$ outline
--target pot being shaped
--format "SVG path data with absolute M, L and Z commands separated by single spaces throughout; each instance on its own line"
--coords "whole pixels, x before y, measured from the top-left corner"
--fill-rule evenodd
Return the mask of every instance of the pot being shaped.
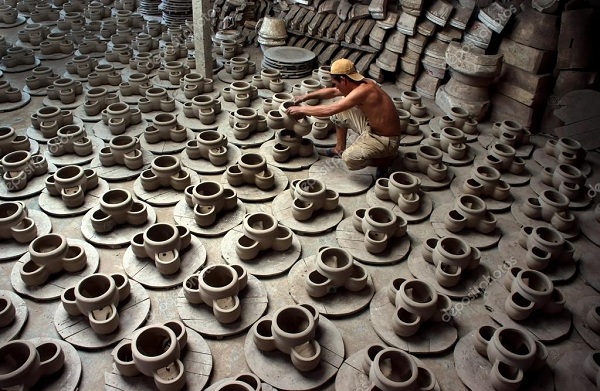
M 0 205 L 0 239 L 13 239 L 20 243 L 29 243 L 37 237 L 37 227 L 35 223 L 28 215 L 27 207 L 21 201 L 17 201 L 13 202 L 5 202 Z
M 561 138 L 557 140 L 549 139 L 544 146 L 544 151 L 549 155 L 554 157 L 558 160 L 559 164 L 562 163 L 577 165 L 585 160 L 586 152 L 579 142 L 570 138 Z
M 552 186 L 562 194 L 566 196 L 569 200 L 573 200 L 579 197 L 585 189 L 585 177 L 577 167 L 567 164 L 559 164 L 555 167 L 557 168 L 547 167 L 542 171 L 542 180 L 545 185 Z
M 233 209 L 237 207 L 237 195 L 235 191 L 231 189 L 225 189 L 218 182 L 206 181 L 194 186 L 188 186 L 185 190 L 185 200 L 189 207 L 193 209 L 194 214 L 194 218 L 197 224 L 202 227 L 207 227 L 214 224 L 220 212 L 225 212 Z
M 186 228 L 182 226 L 163 223 L 155 223 L 143 232 L 140 238 L 136 236 L 131 240 L 132 249 L 137 257 L 142 258 L 149 258 L 153 260 L 158 271 L 164 275 L 170 275 L 175 273 L 179 270 L 181 262 L 181 253 L 190 245 L 191 237 L 190 231 Z
M 259 212 L 250 214 L 244 218 L 243 225 L 243 234 L 237 241 L 235 250 L 237 255 L 242 260 L 250 260 L 256 258 L 259 252 L 269 249 L 276 251 L 286 251 L 291 247 L 293 239 L 292 231 L 289 228 L 279 225 L 277 221 L 272 215 L 266 213 Z
M 292 100 L 283 102 L 279 107 L 279 110 L 283 120 L 283 124 L 285 128 L 289 130 L 293 130 L 298 136 L 303 137 L 307 135 L 311 132 L 312 126 L 307 118 L 296 119 L 288 115 L 287 111 L 290 107 L 295 105 L 295 101 Z
M 18 136 L 13 128 L 6 126 L 2 126 L 0 129 L 0 158 L 4 157 L 8 153 L 16 151 L 29 151 L 30 147 L 30 143 L 28 137 L 24 136 Z
M 176 157 L 171 155 L 164 155 L 154 159 L 151 164 L 151 168 L 142 172 L 141 177 L 141 183 L 145 191 L 154 191 L 161 187 L 170 187 L 178 191 L 184 191 L 191 183 L 191 178 L 188 172 L 181 168 L 180 160 Z
M 412 355 L 395 348 L 384 348 L 375 355 L 369 370 L 369 379 L 372 389 L 388 391 L 399 390 L 410 390 L 425 389 L 419 387 L 421 383 L 418 383 L 420 369 Z M 435 378 L 432 377 L 428 383 L 435 385 Z M 430 385 L 424 383 L 422 385 Z
M 465 194 L 458 197 L 455 202 L 455 208 L 449 212 L 444 221 L 446 229 L 452 232 L 459 232 L 466 228 L 473 229 L 484 234 L 492 232 L 496 227 L 496 219 L 494 215 L 488 211 L 485 203 L 481 198 L 469 194 Z
M 119 225 L 128 224 L 135 226 L 143 225 L 147 222 L 148 214 L 146 205 L 136 200 L 134 200 L 130 192 L 124 189 L 112 189 L 102 195 L 100 202 L 100 206 L 92 215 L 91 220 L 92 226 L 96 232 L 101 233 L 110 232 Z
M 61 370 L 64 365 L 64 353 L 60 345 L 54 341 L 40 343 L 38 346 L 27 340 L 13 340 L 0 346 L 1 361 L 0 365 L 4 368 L 2 375 L 0 375 L 0 387 L 5 388 L 17 387 L 19 389 L 29 389 L 35 386 L 42 377 L 51 375 Z

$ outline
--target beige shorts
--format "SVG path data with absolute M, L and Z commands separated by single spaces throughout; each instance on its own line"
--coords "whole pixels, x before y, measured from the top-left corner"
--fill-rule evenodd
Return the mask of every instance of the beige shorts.
M 364 168 L 368 166 L 375 166 L 373 159 L 377 159 L 395 156 L 399 147 L 400 137 L 396 136 L 392 137 L 382 136 L 372 133 L 367 117 L 360 109 L 353 107 L 353 108 L 331 116 L 331 120 L 336 125 L 347 129 L 351 129 L 359 133 L 359 137 L 342 153 L 342 158 L 349 170 L 356 170 Z

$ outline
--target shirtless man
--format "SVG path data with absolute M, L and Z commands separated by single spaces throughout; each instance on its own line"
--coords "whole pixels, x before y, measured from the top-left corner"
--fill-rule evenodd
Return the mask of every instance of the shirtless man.
M 377 177 L 387 176 L 388 168 L 398 149 L 400 138 L 400 121 L 395 107 L 389 95 L 384 91 L 373 81 L 366 78 L 356 71 L 355 65 L 348 59 L 338 59 L 331 65 L 331 76 L 334 87 L 324 88 L 300 97 L 295 100 L 297 104 L 312 99 L 326 99 L 343 96 L 343 98 L 331 104 L 312 106 L 293 106 L 288 109 L 287 113 L 295 118 L 300 118 L 308 115 L 322 117 L 329 116 L 336 127 L 336 147 L 324 151 L 327 156 L 340 155 L 348 168 L 352 170 L 356 170 L 371 166 L 377 167 Z M 358 132 L 360 136 L 346 149 L 346 141 L 348 128 Z

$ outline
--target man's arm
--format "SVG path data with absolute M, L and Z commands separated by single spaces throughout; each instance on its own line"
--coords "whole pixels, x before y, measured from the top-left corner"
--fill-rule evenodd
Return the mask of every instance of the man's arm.
M 310 116 L 325 117 L 333 115 L 349 109 L 355 106 L 364 99 L 364 96 L 368 93 L 366 89 L 360 88 L 356 88 L 346 96 L 340 100 L 328 105 L 304 106 L 292 106 L 288 109 L 287 113 L 293 117 L 298 118 L 306 116 Z M 335 87 L 334 89 L 339 92 Z

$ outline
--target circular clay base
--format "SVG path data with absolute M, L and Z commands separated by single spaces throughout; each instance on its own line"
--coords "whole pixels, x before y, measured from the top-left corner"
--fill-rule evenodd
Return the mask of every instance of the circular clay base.
M 21 97 L 20 101 L 16 102 L 8 102 L 0 103 L 0 112 L 6 112 L 13 111 L 25 106 L 30 102 L 31 98 L 31 97 L 27 92 L 21 91 Z
M 311 218 L 305 221 L 299 221 L 294 218 L 292 212 L 292 204 L 293 200 L 289 191 L 284 191 L 272 201 L 272 210 L 274 217 L 278 220 L 280 224 L 284 225 L 293 230 L 294 232 L 304 234 L 318 234 L 332 229 L 344 218 L 344 210 L 340 204 L 335 210 L 326 211 L 320 210 L 313 213 Z
M 268 164 L 278 167 L 284 170 L 291 170 L 293 171 L 308 168 L 319 159 L 319 156 L 314 148 L 312 154 L 308 156 L 304 157 L 300 156 L 296 156 L 290 157 L 287 161 L 283 162 L 278 162 L 274 160 L 272 153 L 273 148 L 277 142 L 276 140 L 271 140 L 262 144 L 260 148 L 259 153 L 266 158 Z
M 196 332 L 188 328 L 187 331 L 188 338 L 186 347 L 181 352 L 180 359 L 184 365 L 186 384 L 185 389 L 189 391 L 202 391 L 208 382 L 213 366 L 213 358 L 209 347 L 205 340 Z M 105 372 L 105 390 L 125 390 L 154 391 L 157 389 L 153 378 L 142 374 L 135 376 L 122 376 L 113 363 L 111 372 Z M 114 356 L 120 345 L 131 341 L 132 336 L 128 336 L 112 350 L 111 356 Z
M 597 389 L 594 383 L 589 380 L 582 369 L 584 364 L 584 362 L 591 352 L 590 350 L 578 350 L 576 351 L 566 351 L 559 361 L 553 366 L 554 376 L 554 390 L 559 391 L 569 391 L 573 390 L 582 391 L 596 391 Z
M 15 318 L 10 324 L 4 327 L 0 328 L 0 344 L 4 344 L 16 338 L 20 333 L 28 317 L 28 309 L 25 301 L 19 296 L 12 291 L 4 290 L 0 290 L 0 297 L 5 298 L 10 300 L 15 308 Z
M 35 56 L 37 57 L 41 60 L 46 61 L 59 60 L 64 59 L 70 57 L 74 54 L 74 52 L 68 53 L 69 54 L 65 53 L 59 52 L 61 53 L 57 53 L 47 54 L 39 53 Z
M 192 100 L 185 97 L 185 94 L 180 85 L 180 88 L 172 92 L 172 97 L 181 103 L 185 103 Z M 215 99 L 219 98 L 221 95 L 221 93 L 219 89 L 213 88 L 213 90 L 209 92 L 204 92 L 197 95 L 202 95 L 209 96 Z
M 600 246 L 600 223 L 594 217 L 594 213 L 590 211 L 577 212 L 576 214 L 579 226 L 583 234 L 591 241 L 598 246 Z
M 526 263 L 527 250 L 518 243 L 520 232 L 509 232 L 503 236 L 498 245 L 498 251 L 505 260 L 515 260 L 516 262 L 515 266 L 525 269 L 529 269 Z M 561 283 L 566 282 L 573 278 L 577 272 L 577 262 L 562 262 L 561 260 L 557 260 L 550 263 L 547 268 L 541 271 L 546 275 L 555 283 Z
M 107 168 L 101 164 L 98 156 L 95 157 L 90 164 L 90 168 L 95 170 L 98 176 L 103 179 L 109 181 L 124 181 L 136 178 L 140 175 L 142 171 L 149 168 L 151 163 L 155 156 L 143 149 L 142 154 L 143 166 L 136 170 L 132 170 L 123 165 L 116 164 Z
M 99 349 L 112 345 L 116 343 L 133 332 L 147 320 L 147 316 L 150 311 L 150 299 L 144 287 L 134 281 L 130 280 L 131 290 L 129 297 L 124 301 L 119 303 L 117 307 L 119 314 L 119 326 L 115 332 L 107 335 L 96 334 L 91 327 L 87 316 L 79 315 L 69 315 L 64 308 L 61 302 L 58 303 L 53 322 L 58 333 L 65 341 L 77 347 L 84 349 Z
M 381 289 L 375 294 L 370 306 L 370 314 L 373 328 L 380 338 L 389 345 L 413 354 L 427 354 L 443 352 L 452 346 L 458 338 L 458 332 L 450 323 L 442 322 L 432 322 L 428 321 L 422 324 L 415 335 L 408 337 L 400 337 L 394 331 L 392 326 L 394 313 L 397 308 L 389 301 L 387 289 Z
M 82 374 L 82 366 L 81 359 L 76 349 L 70 344 L 61 340 L 43 337 L 30 339 L 30 342 L 37 346 L 44 343 L 55 342 L 59 344 L 64 354 L 64 363 L 62 369 L 54 375 L 42 377 L 40 382 L 39 380 L 34 389 L 41 391 L 47 390 L 48 391 L 58 390 L 65 391 L 74 391 L 78 389 L 78 385 Z
M 41 64 L 41 60 L 39 58 L 35 57 L 34 64 L 24 64 L 9 68 L 7 68 L 4 64 L 0 64 L 0 71 L 2 71 L 8 73 L 18 73 L 28 71 L 33 69 L 37 67 Z
M 373 169 L 369 168 L 353 171 L 348 170 L 343 160 L 339 157 L 330 158 L 320 157 L 321 158 L 309 168 L 309 178 L 322 180 L 327 184 L 327 188 L 336 191 L 341 195 L 353 195 L 362 193 L 368 190 L 373 183 Z
M 0 199 L 5 200 L 16 200 L 28 198 L 38 194 L 45 190 L 45 180 L 48 174 L 56 171 L 56 166 L 49 164 L 48 168 L 48 172 L 39 176 L 33 177 L 28 180 L 27 185 L 24 189 L 17 191 L 9 191 L 7 184 L 4 180 L 0 180 Z
M 492 268 L 485 264 L 485 255 L 482 260 L 483 264 L 481 264 L 474 270 L 467 270 L 462 273 L 461 278 L 458 284 L 452 287 L 444 287 L 439 285 L 435 277 L 436 266 L 425 261 L 422 256 L 422 246 L 420 245 L 411 252 L 408 258 L 408 266 L 411 273 L 416 278 L 425 282 L 433 286 L 437 292 L 444 294 L 453 299 L 460 299 L 464 297 L 468 297 L 472 299 L 480 295 L 488 283 Z
M 50 195 L 47 189 L 44 189 L 39 197 L 38 202 L 42 210 L 51 216 L 64 217 L 74 216 L 83 214 L 92 208 L 98 205 L 99 201 L 103 194 L 110 190 L 107 182 L 102 179 L 98 179 L 98 186 L 90 191 L 86 191 L 83 205 L 76 208 L 68 208 L 60 196 L 54 196 Z
M 372 384 L 369 378 L 369 373 L 365 373 L 362 368 L 364 357 L 366 353 L 366 349 L 362 349 L 346 359 L 339 370 L 335 380 L 335 390 L 351 390 L 362 391 L 369 390 Z M 416 362 L 418 367 L 426 367 L 422 361 L 413 356 L 413 358 Z M 431 391 L 440 391 L 441 389 L 437 380 Z
M 596 350 L 600 350 L 600 336 L 587 326 L 585 319 L 590 310 L 597 306 L 600 301 L 600 296 L 588 296 L 582 298 L 578 297 L 576 301 L 569 306 L 573 314 L 573 323 L 577 331 L 589 346 Z
M 209 387 L 204 390 L 206 391 L 216 391 L 218 390 L 229 381 L 233 381 L 236 378 L 232 377 L 230 378 L 226 378 L 218 381 Z M 260 391 L 275 391 L 277 390 L 270 385 L 266 383 L 261 382 Z
M 156 267 L 153 259 L 145 258 L 138 258 L 130 247 L 124 252 L 122 261 L 124 272 L 132 279 L 149 288 L 157 289 L 170 288 L 181 285 L 187 276 L 193 274 L 203 266 L 206 260 L 206 249 L 199 239 L 192 235 L 191 245 L 180 253 L 181 261 L 180 269 L 175 273 L 171 275 L 164 275 L 160 273 Z
M 344 361 L 345 349 L 341 334 L 334 324 L 325 317 L 320 317 L 315 339 L 321 346 L 321 361 L 316 368 L 308 372 L 301 372 L 293 366 L 290 356 L 279 351 L 265 352 L 259 350 L 254 344 L 251 331 L 245 338 L 244 350 L 246 361 L 252 372 L 256 374 L 260 379 L 276 388 L 293 391 L 297 391 L 318 389 L 335 375 Z
M 489 196 L 477 196 L 485 201 L 487 210 L 491 212 L 501 212 L 509 210 L 511 206 L 515 199 L 510 195 L 504 200 L 496 200 Z M 465 194 L 463 190 L 464 181 L 472 177 L 469 175 L 464 176 L 457 176 L 453 181 L 450 186 L 452 194 L 456 197 Z
M 377 197 L 375 193 L 375 188 L 370 188 L 366 195 L 366 199 L 368 207 L 383 207 L 392 211 L 397 216 L 404 218 L 409 224 L 423 221 L 429 217 L 433 210 L 433 203 L 430 197 L 426 193 L 422 192 L 419 193 L 420 199 L 420 204 L 417 210 L 409 214 L 404 212 L 399 208 L 398 204 L 393 202 L 390 200 L 383 200 Z
M 241 186 L 231 186 L 227 180 L 225 172 L 223 175 L 220 182 L 223 186 L 233 188 L 236 192 L 239 199 L 246 202 L 262 202 L 271 200 L 286 189 L 289 181 L 288 178 L 283 171 L 276 167 L 268 166 L 268 169 L 272 171 L 275 177 L 274 186 L 268 190 L 262 190 L 252 184 L 245 184 Z
M 410 251 L 411 245 L 409 236 L 406 234 L 400 238 L 390 238 L 387 247 L 382 253 L 376 254 L 372 254 L 367 251 L 364 244 L 364 240 L 365 234 L 356 230 L 353 225 L 353 217 L 351 216 L 341 221 L 336 230 L 336 238 L 340 247 L 350 252 L 353 257 L 363 263 L 374 265 L 387 265 L 396 263 L 403 260 L 407 256 Z
M 88 155 L 84 156 L 80 156 L 74 153 L 66 153 L 60 156 L 55 156 L 48 152 L 45 152 L 44 156 L 48 162 L 57 166 L 57 167 L 61 167 L 71 165 L 84 165 L 92 161 L 97 155 L 102 148 L 104 148 L 104 141 L 96 137 L 92 136 L 86 136 L 92 143 L 92 152 Z
M 267 293 L 263 285 L 256 277 L 249 275 L 247 286 L 237 295 L 240 301 L 241 311 L 240 318 L 235 322 L 228 324 L 223 324 L 217 321 L 213 313 L 212 308 L 205 304 L 192 304 L 188 302 L 184 295 L 183 290 L 180 290 L 177 299 L 177 309 L 179 316 L 187 327 L 189 327 L 205 336 L 220 338 L 234 335 L 246 330 L 250 327 L 263 315 L 266 310 L 268 302 L 268 298 Z
M 86 98 L 84 93 L 77 95 L 75 101 L 68 103 L 64 103 L 59 99 L 50 99 L 47 95 L 42 102 L 44 106 L 52 106 L 57 107 L 61 109 L 74 109 L 84 104 Z
M 99 121 L 92 126 L 92 131 L 95 135 L 97 137 L 105 141 L 106 142 L 110 142 L 116 135 L 111 132 L 107 125 L 104 124 L 103 121 Z M 133 125 L 128 126 L 123 133 L 118 135 L 125 135 L 133 137 L 140 137 L 140 142 L 143 137 L 142 135 L 147 127 L 150 125 L 147 121 L 142 120 L 140 123 Z
M 114 70 L 122 70 L 128 67 L 128 63 L 126 64 L 124 64 L 118 61 L 113 62 L 111 61 L 107 61 L 106 58 L 102 58 L 98 61 L 98 65 L 105 64 L 112 65 L 114 68 Z
M 523 212 L 521 207 L 524 203 L 526 199 L 517 199 L 511 206 L 511 212 L 513 216 L 518 223 L 523 226 L 528 226 L 537 227 L 541 226 L 548 227 L 553 227 L 550 223 L 540 219 L 540 220 L 530 218 Z M 576 224 L 568 231 L 559 231 L 564 238 L 568 240 L 574 239 L 579 236 L 580 232 L 580 228 L 578 220 L 576 220 Z
M 223 238 L 221 242 L 221 254 L 226 263 L 233 265 L 241 265 L 246 269 L 248 273 L 258 277 L 268 277 L 277 275 L 285 272 L 289 270 L 299 258 L 301 251 L 301 245 L 298 236 L 294 233 L 291 247 L 288 250 L 281 252 L 270 249 L 260 252 L 256 258 L 246 261 L 240 259 L 235 250 L 237 241 L 243 234 L 243 229 L 241 224 L 228 232 Z
M 574 258 L 579 260 L 579 265 L 580 278 L 600 293 L 600 262 L 597 261 L 597 255 L 596 253 L 598 249 L 597 245 L 591 242 L 586 238 L 580 238 L 574 242 L 575 248 L 575 253 Z
M 412 135 L 404 134 L 401 135 L 400 146 L 408 146 L 417 145 L 421 143 L 425 137 L 423 132 L 419 130 L 416 134 Z
M 230 84 L 234 82 L 239 82 L 244 81 L 249 83 L 252 79 L 252 74 L 247 73 L 243 78 L 239 79 L 235 79 L 233 78 L 231 73 L 226 72 L 226 70 L 221 70 L 223 71 L 218 72 L 216 76 L 221 81 L 227 84 Z
M 466 228 L 457 233 L 451 232 L 446 229 L 444 222 L 444 218 L 450 211 L 454 209 L 454 203 L 448 203 L 436 207 L 431 216 L 430 220 L 436 234 L 441 238 L 448 236 L 456 236 L 465 241 L 469 245 L 480 249 L 484 249 L 496 246 L 502 236 L 502 233 L 499 227 L 496 228 L 491 232 L 487 234 L 483 234 L 473 229 Z
M 474 348 L 475 336 L 475 330 L 468 334 L 459 340 L 454 350 L 454 359 L 456 372 L 460 380 L 471 390 L 484 391 L 495 391 L 489 380 L 492 367 L 487 358 L 480 355 Z M 547 366 L 537 370 L 530 370 L 526 372 L 523 381 L 518 389 L 522 390 L 539 391 L 554 391 L 554 378 L 552 370 Z
M 538 148 L 533 151 L 533 159 L 540 165 L 545 168 L 548 167 L 554 168 L 559 164 L 556 158 L 546 154 L 543 148 Z M 584 176 L 588 176 L 592 173 L 592 168 L 589 162 L 582 162 L 577 168 L 581 171 Z
M 184 199 L 183 199 L 177 203 L 173 211 L 173 218 L 177 223 L 186 227 L 194 234 L 205 237 L 210 237 L 221 236 L 240 224 L 241 224 L 246 214 L 246 207 L 239 199 L 237 202 L 237 207 L 231 210 L 219 212 L 215 223 L 207 227 L 201 227 L 195 222 L 193 209 L 189 207 Z
M 141 183 L 141 179 L 137 178 L 134 183 L 133 188 L 135 195 L 142 200 L 154 206 L 169 206 L 174 205 L 184 197 L 183 191 L 178 191 L 170 187 L 162 187 L 153 191 L 145 191 Z M 193 171 L 188 171 L 191 177 L 191 185 L 197 185 L 201 181 L 197 173 Z
M 63 291 L 77 284 L 81 279 L 94 273 L 98 270 L 100 260 L 98 252 L 92 245 L 84 241 L 76 239 L 67 239 L 68 244 L 72 246 L 78 246 L 84 249 L 87 257 L 86 267 L 82 270 L 75 273 L 71 273 L 63 271 L 51 276 L 43 285 L 37 286 L 27 286 L 21 278 L 20 271 L 23 265 L 31 259 L 29 252 L 22 256 L 14 265 L 12 269 L 10 278 L 13 289 L 21 295 L 35 300 L 44 301 L 58 299 L 62 295 Z
M 26 22 L 26 18 L 23 16 L 19 15 L 13 23 L 0 23 L 0 29 L 6 29 L 18 26 L 23 24 Z
M 369 276 L 367 285 L 360 292 L 352 292 L 342 287 L 338 288 L 331 288 L 326 296 L 318 298 L 313 298 L 307 293 L 306 286 L 306 276 L 311 272 L 316 269 L 316 256 L 300 259 L 289 272 L 287 278 L 289 288 L 289 292 L 293 300 L 298 304 L 309 304 L 316 308 L 319 313 L 329 317 L 344 316 L 356 313 L 368 306 L 375 292 L 373 281 L 371 276 Z
M 489 312 L 489 316 L 496 322 L 503 326 L 520 329 L 520 330 L 531 333 L 536 338 L 545 343 L 553 342 L 563 337 L 569 333 L 571 326 L 571 313 L 566 309 L 557 314 L 549 315 L 542 312 L 536 309 L 527 319 L 518 322 L 511 319 L 505 312 L 505 302 L 509 295 L 509 293 L 502 284 L 502 278 L 491 282 L 486 289 L 484 296 L 484 305 Z
M 112 231 L 105 233 L 98 233 L 94 230 L 91 219 L 94 213 L 100 209 L 97 207 L 90 210 L 85 214 L 82 221 L 81 230 L 83 237 L 89 242 L 95 245 L 112 248 L 118 248 L 130 245 L 130 239 L 134 237 L 137 234 L 144 231 L 156 222 L 156 213 L 150 205 L 145 204 L 148 212 L 148 218 L 145 224 L 137 226 L 126 224 L 116 226 Z
M 580 195 L 574 200 L 570 200 L 569 207 L 571 209 L 584 209 L 588 207 L 592 203 L 593 199 L 588 196 L 588 192 L 584 189 L 580 193 Z M 540 177 L 536 176 L 531 179 L 530 184 L 533 191 L 539 196 L 543 191 L 548 190 L 557 190 L 554 187 L 546 185 L 542 181 Z
M 20 243 L 12 239 L 4 239 L 1 246 L 2 250 L 0 253 L 0 261 L 12 260 L 12 259 L 20 257 L 27 252 L 30 244 L 30 242 L 26 243 Z M 48 234 L 52 231 L 52 224 L 50 219 L 47 215 L 40 211 L 28 209 L 28 215 L 34 222 L 36 226 L 37 232 L 36 236 L 40 236 Z
M 29 86 L 24 86 L 22 89 L 22 91 L 30 95 L 31 96 L 47 96 L 47 92 L 46 87 L 41 87 L 33 90 L 28 87 Z
M 241 150 L 235 144 L 227 144 L 227 161 L 224 165 L 218 166 L 213 165 L 209 160 L 203 158 L 197 159 L 190 159 L 188 155 L 185 151 L 181 153 L 179 157 L 182 165 L 201 174 L 205 174 L 209 175 L 214 174 L 220 174 L 224 172 L 228 166 L 234 164 L 238 161 L 242 154 Z
M 40 143 L 46 144 L 50 138 L 46 138 L 41 131 L 37 129 L 32 126 L 28 126 L 26 130 L 26 134 L 29 138 L 34 140 Z M 73 121 L 70 125 L 75 125 L 79 126 L 84 127 L 84 122 L 80 119 L 81 118 L 73 117 Z M 66 123 L 65 125 L 62 126 L 66 126 Z
M 218 126 L 217 131 L 222 134 L 226 136 L 229 142 L 241 148 L 257 147 L 270 140 L 274 137 L 275 130 L 268 128 L 264 131 L 251 133 L 249 137 L 243 140 L 240 140 L 235 137 L 233 128 L 229 126 L 228 120 L 226 121 L 222 121 Z
M 320 148 L 326 148 L 335 147 L 336 143 L 336 134 L 335 129 L 333 129 L 328 133 L 327 137 L 320 139 L 315 138 L 312 132 L 305 136 L 304 137 L 304 138 L 308 139 L 312 141 L 314 146 Z
M 189 129 L 186 129 L 186 140 L 179 142 L 175 142 L 171 140 L 166 140 L 151 144 L 147 142 L 144 136 L 140 136 L 140 144 L 143 150 L 146 150 L 154 154 L 160 155 L 169 154 L 174 154 L 180 152 L 186 148 L 187 141 L 196 139 L 193 131 Z
M 222 123 L 228 119 L 228 113 L 221 109 L 221 112 L 215 115 L 215 121 L 210 124 L 203 124 L 198 118 L 194 117 L 187 117 L 183 112 L 177 115 L 177 122 L 181 125 L 194 131 L 213 130 L 217 129 L 220 125 Z

